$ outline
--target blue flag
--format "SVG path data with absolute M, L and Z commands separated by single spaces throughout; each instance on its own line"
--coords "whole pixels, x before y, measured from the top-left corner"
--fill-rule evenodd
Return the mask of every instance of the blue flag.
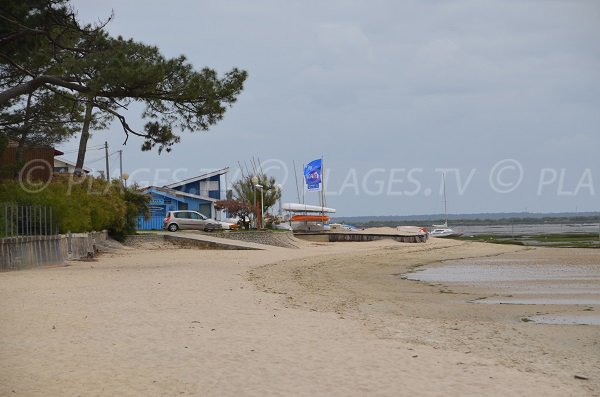
M 304 168 L 304 176 L 308 191 L 321 191 L 322 185 L 322 159 L 316 159 L 307 164 Z

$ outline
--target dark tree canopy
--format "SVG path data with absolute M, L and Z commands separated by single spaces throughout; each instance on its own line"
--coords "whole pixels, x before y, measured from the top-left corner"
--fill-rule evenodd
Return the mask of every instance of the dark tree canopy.
M 97 26 L 81 25 L 67 0 L 4 0 L 0 6 L 0 126 L 6 132 L 5 125 L 14 125 L 16 120 L 32 122 L 25 114 L 27 100 L 37 106 L 50 105 L 43 110 L 55 112 L 54 122 L 65 121 L 66 127 L 55 129 L 57 137 L 67 137 L 72 122 L 83 122 L 81 146 L 84 154 L 89 129 L 101 127 L 114 118 L 120 123 L 127 138 L 131 134 L 144 138 L 142 150 L 149 150 L 157 146 L 159 151 L 166 150 L 179 141 L 178 132 L 206 130 L 223 118 L 226 109 L 234 103 L 242 90 L 247 73 L 235 68 L 220 77 L 212 68 L 196 70 L 183 56 L 169 59 L 164 57 L 156 47 L 120 37 L 111 37 L 104 29 L 110 18 Z M 142 103 L 146 108 L 139 117 L 147 121 L 143 131 L 132 129 L 128 121 L 128 106 L 135 102 Z M 41 131 L 36 132 L 47 136 L 51 131 Z M 37 115 L 41 124 L 44 116 Z
M 89 27 L 80 27 L 66 0 L 4 0 L 0 6 L 0 83 L 2 87 L 0 94 L 0 106 L 4 106 L 12 100 L 48 86 L 67 87 L 83 91 L 85 87 L 79 85 L 65 69 L 64 64 L 68 57 L 79 58 L 83 53 L 77 46 L 86 36 L 100 34 L 100 30 Z
M 58 72 L 61 68 L 56 54 L 63 51 L 63 47 L 73 45 L 75 35 L 71 34 L 73 19 L 69 9 L 59 2 L 31 1 L 16 2 L 12 1 L 4 1 L 0 6 L 0 86 L 3 93 L 27 83 L 35 76 Z M 52 145 L 68 139 L 80 129 L 82 107 L 75 98 L 65 93 L 55 92 L 42 85 L 35 90 L 31 90 L 22 95 L 13 96 L 0 107 L 0 129 L 6 137 L 17 141 L 43 145 Z
M 16 106 L 0 111 L 0 128 L 7 138 L 17 141 L 24 140 L 31 144 L 42 146 L 52 146 L 70 138 L 81 129 L 81 105 L 76 102 L 47 90 L 40 90 L 25 97 L 22 106 Z

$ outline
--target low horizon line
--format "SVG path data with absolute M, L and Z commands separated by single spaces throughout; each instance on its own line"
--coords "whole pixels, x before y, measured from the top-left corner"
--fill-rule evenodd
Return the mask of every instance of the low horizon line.
M 575 212 L 573 211 L 551 212 L 535 212 L 525 211 L 515 212 L 505 211 L 503 212 L 487 212 L 465 213 L 451 213 L 447 214 L 449 217 L 462 216 L 498 215 L 523 215 L 548 216 L 556 215 L 565 216 L 600 216 L 600 211 L 579 211 Z M 430 214 L 397 215 L 363 215 L 333 216 L 330 218 L 381 218 L 386 217 L 390 218 L 394 217 L 405 218 L 412 217 L 410 218 L 419 217 L 431 217 L 438 216 L 445 217 L 444 213 L 432 213 Z

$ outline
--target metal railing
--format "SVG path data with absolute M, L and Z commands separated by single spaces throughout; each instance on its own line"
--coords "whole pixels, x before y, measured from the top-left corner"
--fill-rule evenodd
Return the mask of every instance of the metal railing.
M 47 206 L 31 206 L 15 204 L 5 204 L 0 205 L 0 237 L 15 237 L 45 235 L 53 235 L 58 234 L 57 220 L 53 213 L 52 208 Z

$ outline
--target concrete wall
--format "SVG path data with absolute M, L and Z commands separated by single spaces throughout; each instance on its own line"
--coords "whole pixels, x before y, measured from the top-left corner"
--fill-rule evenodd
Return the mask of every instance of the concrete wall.
M 98 242 L 104 241 L 108 238 L 106 230 L 101 232 L 79 233 L 72 233 L 62 236 L 61 244 L 66 245 L 67 259 L 72 259 L 91 258 L 98 252 L 97 245 Z
M 62 245 L 62 236 L 31 236 L 27 237 L 20 237 L 0 239 L 0 271 L 16 270 L 43 265 L 53 265 L 62 263 L 66 257 L 65 246 Z
M 324 232 L 322 233 L 296 233 L 295 235 L 297 238 L 314 242 L 331 242 L 368 241 L 372 241 L 386 239 L 392 239 L 399 242 L 412 243 L 425 243 L 428 239 L 428 234 L 410 235 L 388 235 L 386 234 L 346 233 Z
M 210 234 L 216 237 L 262 244 L 288 248 L 298 248 L 297 241 L 291 231 L 281 231 L 259 230 L 254 231 L 217 231 Z
M 18 270 L 28 268 L 50 265 L 55 265 L 63 263 L 66 259 L 79 259 L 93 256 L 97 251 L 96 246 L 98 242 L 107 240 L 107 231 L 102 232 L 80 233 L 75 234 L 48 236 L 35 236 L 8 238 L 0 239 L 0 271 Z
M 327 234 L 323 233 L 305 233 L 307 234 L 301 233 L 297 233 L 296 232 L 295 237 L 299 239 L 308 241 L 313 242 L 318 242 L 322 243 L 329 242 L 329 237 Z

